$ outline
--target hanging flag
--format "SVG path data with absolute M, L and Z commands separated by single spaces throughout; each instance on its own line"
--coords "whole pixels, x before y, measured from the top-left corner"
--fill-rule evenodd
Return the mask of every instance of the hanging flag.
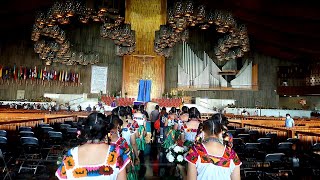
M 2 71 L 3 67 L 4 66 L 0 65 L 0 78 L 2 78 Z
M 33 79 L 33 75 L 34 71 L 33 73 L 32 68 L 30 68 L 29 71 L 29 79 Z
M 43 70 L 41 68 L 40 75 L 39 79 L 43 79 Z
M 58 79 L 57 78 L 57 71 L 55 69 L 53 79 L 54 80 Z
M 42 78 L 43 80 L 46 79 L 47 74 L 46 69 L 46 67 L 45 67 L 42 73 Z
M 39 68 L 37 74 L 38 75 L 34 78 L 40 79 L 40 77 L 42 69 Z M 41 77 L 42 79 L 42 76 Z
M 46 74 L 46 78 L 49 82 L 50 78 L 50 71 L 47 71 Z
M 33 74 L 33 78 L 36 79 L 39 75 L 37 73 L 37 67 L 35 66 Z
M 17 80 L 17 71 L 15 63 L 14 65 L 13 72 L 13 76 L 14 80 Z
M 51 70 L 50 75 L 50 80 L 53 80 L 54 78 L 54 70 Z
M 17 68 L 17 79 L 20 79 L 20 68 Z
M 12 70 L 10 66 L 9 68 L 9 72 L 8 79 L 13 79 L 14 77 L 14 72 L 12 67 Z
M 23 75 L 24 71 L 23 73 L 23 68 L 24 67 L 20 66 L 19 73 L 18 75 L 20 80 L 23 79 Z
M 72 81 L 75 82 L 75 75 L 76 77 L 75 73 L 71 74 L 74 75 L 72 77 Z
M 8 68 L 5 70 L 5 74 L 4 79 L 9 79 L 10 73 L 9 71 L 11 70 Z
M 26 80 L 27 78 L 27 67 L 24 68 L 23 79 Z
M 66 70 L 65 77 L 65 81 L 68 81 L 68 74 Z
M 64 75 L 65 75 L 64 71 L 63 69 L 63 71 L 61 79 L 62 83 L 63 82 L 65 77 Z
M 77 73 L 75 77 L 75 82 L 78 83 L 79 74 Z
M 62 73 L 60 70 L 59 75 L 59 81 L 61 81 L 61 77 Z

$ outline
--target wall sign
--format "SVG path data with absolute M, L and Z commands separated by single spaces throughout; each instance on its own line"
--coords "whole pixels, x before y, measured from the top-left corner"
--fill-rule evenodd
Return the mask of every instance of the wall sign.
M 108 72 L 107 74 L 108 67 L 96 66 L 92 66 L 91 83 L 91 93 L 100 93 L 101 90 L 104 93 L 102 94 L 106 94 L 107 90 L 107 78 Z

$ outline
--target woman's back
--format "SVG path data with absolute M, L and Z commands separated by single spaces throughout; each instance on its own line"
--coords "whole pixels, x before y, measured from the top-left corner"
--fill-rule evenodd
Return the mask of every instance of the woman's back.
M 133 120 L 137 122 L 139 126 L 144 125 L 144 123 L 146 120 L 146 119 L 145 115 L 140 112 L 137 112 L 133 114 Z
M 194 142 L 198 132 L 197 133 L 200 122 L 195 120 L 190 120 L 189 122 L 185 123 L 184 129 L 185 139 L 186 140 Z
M 61 165 L 57 171 L 56 174 L 59 179 L 75 179 L 92 180 L 90 179 L 99 180 L 116 180 L 120 171 L 122 171 L 129 162 L 130 161 L 128 155 L 124 154 L 125 150 L 120 148 L 116 143 L 112 143 L 109 145 L 102 143 L 100 144 L 85 144 L 81 146 L 73 148 L 69 150 Z M 121 164 L 117 162 L 122 162 Z
M 236 153 L 230 148 L 222 145 L 212 144 L 199 144 L 195 146 L 188 152 L 186 156 L 186 160 L 196 166 L 197 174 L 197 179 L 216 179 L 227 180 L 231 179 L 232 173 L 234 171 L 235 167 L 241 165 L 241 163 Z
M 109 146 L 106 144 L 85 144 L 83 145 L 78 147 L 78 161 L 79 165 L 95 165 L 104 163 L 107 155 L 108 155 Z

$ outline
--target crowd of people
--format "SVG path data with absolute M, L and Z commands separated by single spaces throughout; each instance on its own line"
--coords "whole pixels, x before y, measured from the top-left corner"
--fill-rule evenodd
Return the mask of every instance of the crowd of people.
M 178 172 L 180 179 L 240 179 L 240 168 L 241 162 L 236 153 L 232 148 L 232 135 L 228 133 L 227 124 L 227 119 L 221 114 L 215 114 L 210 119 L 202 120 L 198 109 L 194 107 L 189 108 L 185 106 L 180 109 L 172 108 L 167 112 L 166 107 L 161 108 L 157 105 L 150 115 L 145 111 L 144 104 L 133 108 L 120 106 L 113 109 L 111 113 L 107 116 L 99 112 L 92 112 L 82 123 L 78 122 L 78 137 L 82 143 L 78 146 L 70 149 L 66 154 L 60 166 L 56 172 L 56 176 L 60 179 L 72 179 L 76 178 L 89 179 L 126 179 L 130 180 L 143 179 L 144 174 L 139 173 L 144 163 L 144 153 L 147 143 L 151 143 L 156 144 L 160 152 L 158 156 L 160 167 L 164 166 L 165 171 L 159 174 L 159 176 L 170 175 Z M 181 150 L 179 157 L 174 157 L 170 153 L 173 146 Z M 150 142 L 147 141 L 148 134 L 151 135 Z M 149 131 L 147 123 L 152 125 Z M 174 158 L 178 160 L 173 161 Z

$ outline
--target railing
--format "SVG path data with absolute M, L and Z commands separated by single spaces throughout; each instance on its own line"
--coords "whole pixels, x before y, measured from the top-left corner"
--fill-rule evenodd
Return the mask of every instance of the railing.
M 77 98 L 69 101 L 69 105 L 72 105 L 83 102 L 84 98 L 82 97 L 78 98 Z M 78 100 L 82 99 L 81 100 L 81 101 Z
M 60 122 L 62 123 L 66 121 L 77 121 L 77 115 L 75 114 L 63 115 L 65 114 L 53 114 L 37 113 L 39 114 L 32 113 L 23 113 L 25 114 L 19 113 L 7 113 L 4 112 L 0 113 L 0 129 L 11 131 L 15 130 L 22 126 L 27 126 L 34 127 L 41 123 L 43 123 L 52 124 L 56 122 Z M 25 110 L 25 112 L 28 112 L 28 110 Z
M 296 126 L 292 128 L 286 128 L 283 123 L 278 121 L 256 120 L 229 120 L 229 126 L 233 126 L 237 128 L 245 128 L 249 130 L 258 130 L 259 134 L 264 135 L 268 133 L 276 133 L 278 137 L 285 138 L 297 138 L 300 140 L 302 149 L 309 150 L 313 144 L 320 142 L 320 122 L 318 121 L 304 121 L 304 126 Z

